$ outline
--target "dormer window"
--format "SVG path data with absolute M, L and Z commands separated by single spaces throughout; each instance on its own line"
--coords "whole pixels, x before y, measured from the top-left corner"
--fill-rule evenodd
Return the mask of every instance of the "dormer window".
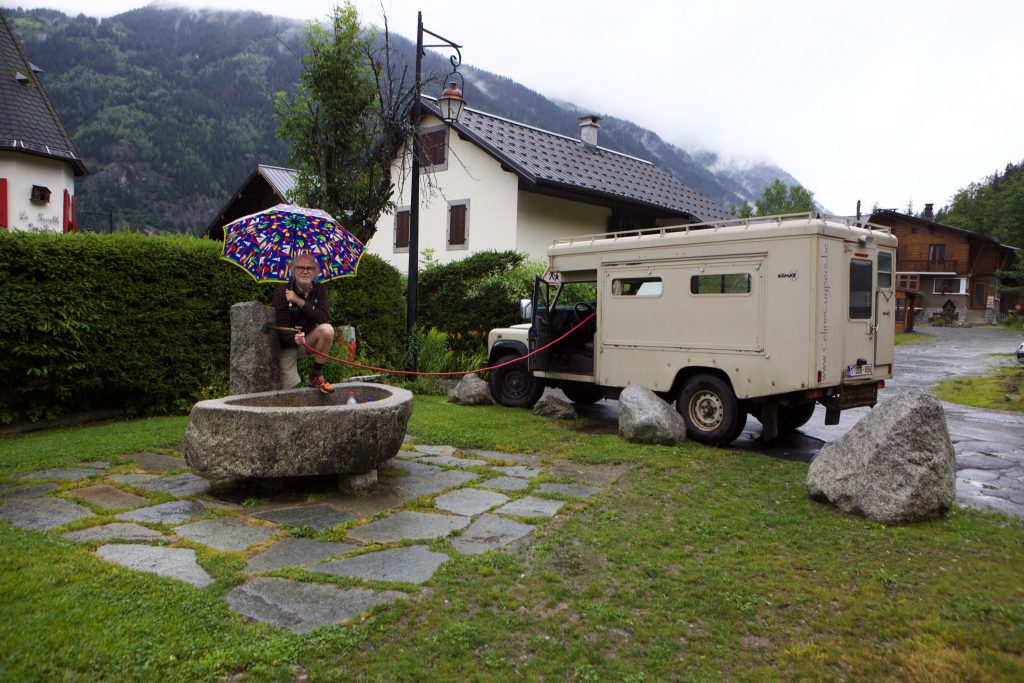
M 51 192 L 49 188 L 43 186 L 33 185 L 31 191 L 31 200 L 35 202 L 45 203 L 49 203 L 51 194 Z

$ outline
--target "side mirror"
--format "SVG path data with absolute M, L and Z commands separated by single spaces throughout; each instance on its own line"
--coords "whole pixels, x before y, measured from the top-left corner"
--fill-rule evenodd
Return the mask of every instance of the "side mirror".
M 520 304 L 521 318 L 524 320 L 532 320 L 533 314 L 533 302 L 529 299 L 521 299 Z

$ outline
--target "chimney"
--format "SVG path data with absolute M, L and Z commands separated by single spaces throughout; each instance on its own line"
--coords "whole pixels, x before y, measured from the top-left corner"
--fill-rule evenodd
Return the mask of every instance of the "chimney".
M 934 220 L 933 207 L 933 203 L 926 203 L 922 216 L 925 220 Z
M 586 145 L 597 146 L 598 142 L 598 131 L 600 127 L 599 122 L 602 118 L 597 115 L 586 115 L 578 117 L 580 124 L 580 135 L 581 139 Z

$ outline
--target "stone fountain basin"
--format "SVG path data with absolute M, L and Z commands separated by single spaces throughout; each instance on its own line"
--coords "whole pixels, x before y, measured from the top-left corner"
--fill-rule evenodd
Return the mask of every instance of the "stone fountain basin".
M 413 407 L 413 397 L 410 391 L 387 385 L 362 383 L 335 384 L 336 391 L 328 396 L 314 389 L 283 390 L 230 396 L 198 402 L 193 406 L 184 440 L 185 460 L 195 473 L 208 478 L 265 478 L 333 474 L 360 474 L 370 472 L 397 454 L 402 444 Z M 357 405 L 345 405 L 350 391 L 354 394 Z

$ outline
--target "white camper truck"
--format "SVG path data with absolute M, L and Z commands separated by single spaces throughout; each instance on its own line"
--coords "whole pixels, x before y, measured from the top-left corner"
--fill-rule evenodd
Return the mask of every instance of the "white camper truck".
M 536 283 L 533 302 L 524 301 L 524 315 L 532 322 L 489 332 L 489 364 L 525 359 L 489 372 L 490 389 L 499 404 L 531 407 L 546 386 L 560 387 L 573 401 L 585 403 L 616 396 L 628 383 L 645 386 L 676 405 L 687 426 L 689 437 L 701 443 L 725 445 L 739 436 L 748 413 L 762 421 L 766 441 L 807 423 L 817 402 L 826 407 L 825 424 L 837 424 L 842 409 L 875 405 L 878 390 L 893 373 L 896 240 L 888 228 L 841 218 L 820 218 L 803 214 L 603 234 L 555 241 L 548 251 L 549 269 Z M 529 356 L 585 320 L 585 324 L 551 347 Z

